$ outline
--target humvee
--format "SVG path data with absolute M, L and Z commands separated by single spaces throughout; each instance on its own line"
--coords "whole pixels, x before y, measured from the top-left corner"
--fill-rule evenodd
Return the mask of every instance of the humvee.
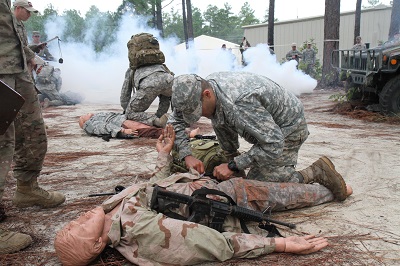
M 387 42 L 380 46 L 374 48 L 363 50 L 355 50 L 351 49 L 345 50 L 333 50 L 331 59 L 339 53 L 339 67 L 332 66 L 340 71 L 346 78 L 347 83 L 346 88 L 356 88 L 356 95 L 361 96 L 369 95 L 368 100 L 374 99 L 374 103 L 379 104 L 379 108 L 381 112 L 387 115 L 400 115 L 400 40 L 395 40 Z M 359 97 L 363 99 L 365 97 Z

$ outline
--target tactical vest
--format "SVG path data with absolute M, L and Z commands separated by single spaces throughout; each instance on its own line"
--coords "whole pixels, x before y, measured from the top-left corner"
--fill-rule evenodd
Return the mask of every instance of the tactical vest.
M 215 167 L 223 163 L 228 163 L 228 158 L 224 154 L 220 146 L 218 141 L 214 139 L 192 139 L 189 144 L 192 152 L 192 156 L 202 161 L 204 165 L 206 175 L 212 175 L 214 167 Z M 172 151 L 173 163 L 171 169 L 171 173 L 179 172 L 183 173 L 188 171 L 184 160 L 180 160 L 178 151 L 174 150 Z

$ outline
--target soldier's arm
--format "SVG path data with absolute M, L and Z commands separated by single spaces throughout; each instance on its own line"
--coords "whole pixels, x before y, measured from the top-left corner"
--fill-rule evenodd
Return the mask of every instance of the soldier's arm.
M 133 89 L 133 80 L 132 82 L 133 76 L 133 69 L 132 71 L 129 67 L 125 73 L 125 77 L 123 85 L 121 91 L 120 98 L 120 102 L 121 106 L 125 112 L 131 97 Z
M 176 136 L 175 142 L 175 146 L 179 152 L 179 159 L 183 160 L 186 156 L 192 155 L 192 153 L 189 144 L 189 139 L 187 134 L 185 130 L 186 130 L 187 127 L 191 127 L 183 120 L 182 114 L 174 110 L 171 115 L 170 115 L 167 123 L 172 125 L 174 128 Z

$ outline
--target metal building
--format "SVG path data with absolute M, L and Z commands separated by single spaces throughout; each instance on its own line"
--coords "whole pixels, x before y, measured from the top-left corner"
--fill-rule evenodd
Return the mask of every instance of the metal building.
M 323 42 L 328 40 L 324 40 L 324 16 L 312 17 L 285 21 L 275 22 L 274 35 L 274 48 L 278 61 L 285 57 L 286 53 L 290 50 L 293 42 L 297 43 L 298 49 L 308 40 L 313 39 L 316 44 L 318 51 L 317 57 L 322 63 L 323 47 Z M 377 46 L 379 41 L 386 41 L 388 38 L 391 16 L 392 7 L 384 5 L 379 5 L 373 8 L 363 9 L 361 13 L 361 17 L 360 32 L 364 43 L 369 43 L 371 48 Z M 339 49 L 345 49 L 351 48 L 354 44 L 355 11 L 341 13 L 340 24 L 340 30 Z M 244 35 L 252 46 L 262 43 L 267 43 L 268 35 L 268 22 L 261 24 L 244 26 Z

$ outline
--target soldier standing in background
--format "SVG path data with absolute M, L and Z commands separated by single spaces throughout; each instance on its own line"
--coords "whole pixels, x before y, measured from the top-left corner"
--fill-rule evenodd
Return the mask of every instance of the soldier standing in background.
M 46 43 L 44 43 L 45 45 L 43 49 L 38 53 L 39 56 L 46 60 L 51 61 L 55 61 L 55 59 L 51 53 L 50 52 L 46 45 Z M 32 34 L 32 43 L 30 46 L 34 45 L 38 45 L 42 44 L 40 40 L 40 38 L 41 36 L 39 31 L 33 31 Z
M 314 75 L 315 57 L 316 57 L 315 50 L 310 46 L 312 45 L 311 42 L 307 42 L 307 48 L 303 50 L 303 60 L 306 66 L 306 68 L 305 73 L 311 76 L 312 78 Z
M 291 47 L 293 48 L 286 54 L 286 57 L 287 61 L 294 60 L 296 60 L 298 64 L 299 63 L 299 59 L 302 58 L 302 53 L 296 49 L 297 45 L 296 43 L 292 43 Z
M 361 36 L 357 36 L 356 39 L 356 44 L 351 48 L 354 50 L 364 50 L 366 49 L 366 45 L 362 42 L 362 40 Z
M 18 207 L 40 206 L 44 208 L 57 206 L 65 201 L 65 197 L 61 193 L 55 192 L 49 192 L 39 187 L 37 180 L 41 170 L 47 149 L 47 138 L 43 119 L 40 108 L 36 91 L 33 84 L 31 75 L 28 71 L 24 43 L 18 33 L 17 22 L 11 12 L 9 0 L 0 0 L 0 79 L 8 85 L 13 88 L 24 97 L 25 101 L 14 122 L 10 125 L 5 134 L 0 136 L 0 199 L 4 191 L 5 181 L 14 155 L 14 164 L 13 174 L 17 181 L 17 188 L 12 200 L 14 205 Z M 30 235 L 7 231 L 0 229 L 0 254 L 16 252 L 30 245 L 32 241 Z M 30 2 L 19 3 L 18 6 L 25 8 L 27 13 L 36 11 Z M 28 63 L 34 65 L 33 57 Z

